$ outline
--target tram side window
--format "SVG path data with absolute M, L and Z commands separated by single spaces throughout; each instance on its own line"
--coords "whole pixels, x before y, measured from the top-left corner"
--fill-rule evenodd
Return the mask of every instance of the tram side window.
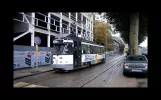
M 104 53 L 104 46 L 102 49 L 102 53 Z
M 94 53 L 97 54 L 98 52 L 98 47 L 94 46 Z
M 98 47 L 98 53 L 101 53 L 101 47 Z
M 98 47 L 95 46 L 94 48 L 95 52 L 96 55 L 98 52 Z
M 83 50 L 82 54 L 85 54 L 85 47 L 83 43 L 82 46 L 82 52 Z
M 93 54 L 94 54 L 94 46 L 90 45 L 90 53 Z
M 93 54 L 96 54 L 95 46 L 92 46 Z
M 90 45 L 87 45 L 87 54 L 88 54 L 92 53 L 90 51 Z
M 104 47 L 101 47 L 101 53 L 104 53 Z
M 88 49 L 87 51 L 87 45 L 83 44 L 82 45 L 83 54 L 87 54 Z
M 98 51 L 98 47 L 95 46 L 95 52 L 97 55 Z
M 100 47 L 100 53 L 102 53 L 102 47 Z

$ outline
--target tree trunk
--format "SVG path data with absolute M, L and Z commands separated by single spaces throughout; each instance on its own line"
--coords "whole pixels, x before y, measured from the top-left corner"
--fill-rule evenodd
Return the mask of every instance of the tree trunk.
M 129 35 L 130 41 L 130 54 L 134 55 L 138 55 L 138 36 L 139 32 L 138 34 L 139 30 L 139 13 L 134 13 L 136 14 L 130 14 L 130 37 Z

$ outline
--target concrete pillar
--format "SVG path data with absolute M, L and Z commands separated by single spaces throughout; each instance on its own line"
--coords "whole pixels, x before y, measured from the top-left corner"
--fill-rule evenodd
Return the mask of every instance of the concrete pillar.
M 90 24 L 89 28 L 90 34 L 90 42 L 92 39 L 91 28 L 91 21 L 89 19 L 89 24 Z
M 94 33 L 93 32 L 93 20 L 91 24 L 92 24 L 91 26 L 92 36 L 92 42 L 93 40 L 93 35 Z
M 47 47 L 50 47 L 50 34 L 48 34 L 47 43 Z
M 31 46 L 34 46 L 34 41 L 35 33 L 34 35 L 35 30 L 34 32 L 34 26 L 33 25 L 35 25 L 35 18 L 34 20 L 35 16 L 35 13 L 33 13 L 35 12 L 31 13 L 32 18 L 31 21 L 32 25 L 30 25 L 29 26 L 30 29 L 29 29 L 31 33 Z
M 83 37 L 83 15 L 81 13 L 81 23 L 82 21 L 81 25 L 82 29 L 81 27 L 81 37 Z
M 71 13 L 69 11 L 69 35 L 71 32 Z
M 86 35 L 85 39 L 88 40 L 87 35 L 87 25 L 88 21 L 86 17 Z
M 78 13 L 76 11 L 76 36 L 78 36 L 78 27 L 77 25 L 78 21 L 77 23 L 78 19 Z
M 48 34 L 47 43 L 47 47 L 50 47 L 50 27 L 51 19 L 50 21 L 51 15 L 51 13 L 48 13 L 48 27 L 47 25 L 48 29 Z
M 62 33 L 62 13 L 60 13 L 60 33 Z

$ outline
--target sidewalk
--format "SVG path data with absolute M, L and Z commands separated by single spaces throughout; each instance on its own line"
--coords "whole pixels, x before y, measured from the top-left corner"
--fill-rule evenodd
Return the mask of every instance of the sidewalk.
M 52 66 L 50 65 L 46 65 L 48 66 L 40 66 L 39 68 L 39 72 L 35 73 L 33 73 L 36 69 L 35 68 L 31 68 L 21 69 L 14 70 L 14 74 L 13 77 L 14 75 L 13 79 L 16 79 L 28 76 L 38 74 L 49 71 L 53 70 Z

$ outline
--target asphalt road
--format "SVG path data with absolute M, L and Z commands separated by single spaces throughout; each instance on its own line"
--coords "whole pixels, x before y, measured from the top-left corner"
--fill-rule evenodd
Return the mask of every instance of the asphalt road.
M 114 56 L 110 57 L 109 57 L 105 63 L 101 64 L 100 64 L 86 68 L 68 72 L 69 73 L 62 73 L 53 71 L 40 74 L 23 78 L 21 79 L 14 80 L 14 83 L 22 82 L 26 82 L 26 83 L 38 85 L 42 86 L 53 87 L 142 87 L 142 85 L 147 84 L 147 79 L 146 77 L 140 78 L 141 77 L 137 78 L 132 76 L 127 77 L 123 76 L 122 72 L 123 60 L 124 57 L 119 55 Z M 146 88 L 146 85 L 145 86 Z

